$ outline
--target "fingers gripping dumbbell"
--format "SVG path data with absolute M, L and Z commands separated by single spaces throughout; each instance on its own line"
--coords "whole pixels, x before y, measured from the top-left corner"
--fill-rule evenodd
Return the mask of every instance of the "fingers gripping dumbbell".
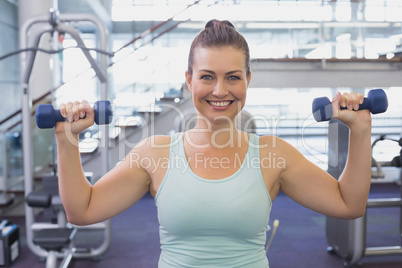
M 61 115 L 60 110 L 55 110 L 51 104 L 42 104 L 37 107 L 35 116 L 37 124 L 39 128 L 53 128 L 57 122 L 61 122 L 67 120 Z M 112 120 L 113 113 L 111 107 L 110 101 L 96 101 L 93 106 L 95 113 L 95 123 L 99 125 L 104 124 L 110 124 Z
M 359 110 L 368 109 L 373 114 L 383 113 L 387 110 L 388 106 L 388 101 L 387 97 L 385 93 L 382 89 L 376 89 L 369 91 L 367 98 L 364 98 L 363 103 L 359 105 Z M 320 122 L 321 121 L 329 121 L 332 117 L 332 106 L 330 100 L 326 97 L 320 97 L 322 98 L 317 98 L 313 100 L 312 109 L 313 115 L 316 121 Z M 348 109 L 341 106 L 341 110 Z

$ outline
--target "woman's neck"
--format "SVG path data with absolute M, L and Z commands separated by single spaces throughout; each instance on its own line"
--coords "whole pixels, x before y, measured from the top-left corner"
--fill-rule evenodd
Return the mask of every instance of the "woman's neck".
M 208 124 L 208 125 L 204 122 L 198 122 L 194 128 L 187 132 L 186 138 L 188 143 L 193 146 L 197 146 L 201 148 L 217 148 L 221 149 L 229 147 L 239 147 L 243 139 L 243 135 L 241 133 L 236 127 L 234 122 L 226 124 Z

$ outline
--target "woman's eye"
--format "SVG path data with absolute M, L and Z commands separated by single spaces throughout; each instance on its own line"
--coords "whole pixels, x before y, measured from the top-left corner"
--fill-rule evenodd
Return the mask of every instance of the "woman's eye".
M 204 75 L 200 77 L 202 78 L 201 79 L 209 80 L 213 78 L 212 77 L 211 75 Z
M 237 76 L 231 76 L 230 75 L 229 80 L 238 80 L 241 79 Z

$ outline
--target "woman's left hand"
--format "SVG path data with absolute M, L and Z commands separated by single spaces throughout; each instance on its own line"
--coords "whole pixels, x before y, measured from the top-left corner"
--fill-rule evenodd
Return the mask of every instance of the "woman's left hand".
M 353 92 L 349 93 L 343 93 L 337 92 L 333 99 L 332 104 L 333 118 L 335 118 L 346 124 L 351 130 L 357 127 L 361 130 L 371 130 L 371 114 L 369 110 L 359 110 L 359 105 L 363 103 L 364 99 L 363 94 Z M 340 108 L 347 108 L 342 111 Z

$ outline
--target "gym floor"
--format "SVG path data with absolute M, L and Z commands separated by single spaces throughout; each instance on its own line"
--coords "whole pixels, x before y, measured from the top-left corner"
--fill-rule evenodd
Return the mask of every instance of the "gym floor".
M 327 248 L 325 228 L 325 217 L 302 207 L 280 192 L 274 203 L 270 220 L 271 226 L 274 219 L 279 219 L 280 223 L 279 227 L 268 254 L 271 268 L 291 268 L 295 267 L 302 268 L 344 268 L 344 261 L 336 255 L 327 252 Z M 156 268 L 160 251 L 156 208 L 152 196 L 147 195 L 134 206 L 112 219 L 113 237 L 111 247 L 101 260 L 74 260 L 69 267 L 103 268 L 118 267 L 149 268 Z M 400 208 L 384 208 L 378 209 L 370 208 L 367 213 L 367 246 L 382 246 L 401 245 L 401 240 L 399 232 Z M 25 237 L 25 225 L 23 216 L 10 219 L 21 227 L 21 254 L 11 267 L 18 268 L 44 268 L 46 263 L 40 261 L 27 247 Z M 365 268 L 391 268 L 402 267 L 402 256 L 383 256 L 379 257 L 366 257 L 362 259 L 360 267 Z M 373 184 L 369 198 L 390 197 L 400 197 L 400 187 L 392 182 L 384 184 Z

